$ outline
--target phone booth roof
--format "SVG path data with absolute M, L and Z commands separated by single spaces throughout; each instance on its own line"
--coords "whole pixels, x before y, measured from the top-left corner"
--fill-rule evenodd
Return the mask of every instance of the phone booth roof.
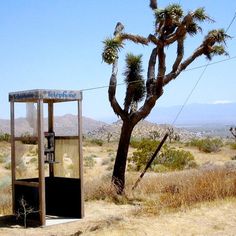
M 75 101 L 82 100 L 82 92 L 77 90 L 60 90 L 36 89 L 34 90 L 30 90 L 14 92 L 9 93 L 9 101 L 18 102 L 36 102 L 41 99 L 46 103 L 53 102 L 53 103 L 71 101 Z

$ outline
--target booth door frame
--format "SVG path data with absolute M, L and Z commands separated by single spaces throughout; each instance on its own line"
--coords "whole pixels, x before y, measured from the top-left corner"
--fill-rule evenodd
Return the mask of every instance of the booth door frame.
M 43 99 L 37 99 L 37 120 L 38 142 L 38 169 L 39 171 L 38 175 L 39 179 L 39 183 L 33 185 L 38 187 L 39 195 L 39 212 L 40 222 L 39 222 L 42 226 L 46 225 L 46 210 L 45 187 L 45 180 L 44 165 L 45 167 L 44 158 L 44 133 L 43 106 L 44 102 Z M 14 214 L 16 213 L 15 198 L 15 185 L 17 181 L 16 178 L 16 162 L 15 157 L 16 159 L 15 146 L 15 102 L 10 100 L 11 122 L 11 161 L 12 183 L 12 209 Z M 79 167 L 79 177 L 81 184 L 80 188 L 81 194 L 81 199 L 80 197 L 81 205 L 81 217 L 84 218 L 84 200 L 83 177 L 83 164 L 82 141 L 82 102 L 80 99 L 78 102 L 78 115 L 77 113 L 78 121 L 78 133 L 79 141 L 78 139 Z M 49 116 L 49 123 L 50 127 L 48 128 L 53 128 L 53 104 L 48 102 Z M 21 182 L 22 186 L 23 184 L 29 185 L 29 184 Z

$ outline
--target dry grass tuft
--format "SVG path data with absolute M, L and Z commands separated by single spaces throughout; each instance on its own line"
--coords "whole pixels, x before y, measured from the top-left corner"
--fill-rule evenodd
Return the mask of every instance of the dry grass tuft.
M 11 214 L 12 208 L 11 195 L 11 191 L 10 178 L 8 177 L 6 177 L 0 180 L 0 215 L 6 215 Z
M 189 207 L 197 203 L 222 199 L 229 197 L 236 197 L 236 171 L 223 166 L 221 167 L 214 167 L 196 170 L 188 170 L 163 174 L 149 173 L 145 176 L 136 190 L 132 191 L 132 187 L 135 180 L 134 176 L 129 176 L 126 185 L 126 194 L 122 196 L 117 195 L 115 190 L 112 186 L 109 177 L 98 179 L 85 183 L 85 200 L 105 200 L 114 202 L 117 204 L 129 204 L 131 203 L 137 205 L 137 213 L 146 214 L 158 214 L 162 211 L 168 211 L 170 210 Z
M 144 180 L 136 191 L 135 195 L 142 196 L 142 201 L 145 203 L 141 210 L 147 213 L 158 213 L 162 210 L 182 208 L 188 207 L 200 202 L 211 201 L 218 199 L 223 199 L 229 197 L 236 196 L 236 170 L 230 170 L 225 167 L 216 167 L 212 169 L 191 170 L 159 175 L 150 175 Z
M 115 194 L 115 190 L 112 186 L 108 178 L 104 177 L 100 179 L 100 178 L 95 179 L 85 182 L 84 186 L 86 187 L 84 188 L 85 194 L 85 201 L 97 200 L 101 200 L 112 199 L 113 195 Z

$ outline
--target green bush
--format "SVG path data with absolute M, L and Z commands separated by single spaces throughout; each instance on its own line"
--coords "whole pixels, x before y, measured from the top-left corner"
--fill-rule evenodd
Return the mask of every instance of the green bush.
M 102 146 L 104 144 L 103 140 L 99 139 L 93 139 L 89 142 L 91 142 L 91 144 L 95 144 L 99 146 Z
M 196 162 L 194 161 L 194 157 L 189 151 L 179 150 L 174 148 L 164 147 L 164 148 L 158 159 L 158 163 L 163 165 L 169 169 L 170 170 L 181 170 L 187 167 L 196 167 Z
M 0 136 L 0 141 L 3 141 L 10 142 L 11 137 L 10 134 L 6 133 L 2 133 L 1 131 Z
M 128 159 L 130 165 L 128 166 L 134 166 L 135 170 L 139 171 L 144 166 L 145 166 L 147 162 L 150 157 L 155 151 L 160 142 L 156 140 L 146 139 L 144 139 L 140 141 L 135 141 L 135 143 L 134 147 L 138 150 L 134 152 L 132 157 L 130 158 L 132 159 Z M 153 163 L 153 164 L 157 164 L 155 159 Z
M 220 151 L 220 149 L 223 145 L 223 143 L 221 139 L 217 138 L 211 139 L 213 138 L 206 138 L 204 139 L 192 139 L 188 144 L 189 146 L 193 146 L 198 147 L 199 150 L 207 153 L 216 152 Z
M 137 139 L 135 138 L 131 138 L 130 142 L 130 146 L 133 148 L 138 148 L 139 145 L 142 140 Z
M 84 166 L 87 167 L 91 168 L 94 167 L 95 163 L 96 163 L 94 159 L 94 155 L 92 155 L 84 157 Z
M 187 167 L 195 167 L 196 163 L 192 154 L 191 153 L 186 151 L 168 147 L 167 145 L 163 145 L 161 152 L 160 152 L 158 157 L 155 158 L 151 166 L 151 170 L 153 170 L 157 172 L 161 172 L 169 170 L 179 170 L 183 169 Z M 146 165 L 148 161 L 155 151 L 160 142 L 155 140 L 145 139 L 143 139 L 139 144 L 137 148 L 137 151 L 134 152 L 131 158 L 129 158 L 129 168 L 131 168 L 138 171 L 141 169 L 143 169 Z

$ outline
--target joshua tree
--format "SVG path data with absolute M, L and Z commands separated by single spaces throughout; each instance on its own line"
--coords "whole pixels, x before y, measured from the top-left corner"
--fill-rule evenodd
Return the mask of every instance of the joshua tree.
M 150 8 L 154 11 L 155 21 L 155 25 L 154 34 L 151 34 L 147 37 L 129 34 L 124 32 L 124 26 L 119 22 L 116 27 L 113 38 L 109 38 L 104 41 L 104 50 L 102 54 L 103 60 L 107 63 L 112 65 L 112 72 L 108 90 L 109 100 L 114 112 L 122 119 L 123 123 L 113 172 L 112 181 L 116 188 L 118 193 L 122 193 L 125 186 L 125 172 L 130 139 L 133 129 L 138 122 L 148 116 L 154 106 L 163 93 L 163 89 L 168 83 L 172 81 L 196 59 L 201 56 L 205 55 L 209 60 L 215 55 L 227 55 L 224 47 L 225 41 L 229 37 L 223 29 L 211 30 L 205 37 L 200 45 L 193 52 L 190 56 L 184 58 L 184 47 L 187 36 L 194 36 L 203 30 L 198 24 L 205 21 L 214 21 L 208 16 L 203 8 L 196 9 L 185 14 L 179 4 L 169 4 L 166 8 L 162 9 L 157 8 L 157 2 L 154 0 L 150 0 Z M 126 40 L 139 44 L 153 47 L 148 64 L 146 82 L 142 74 L 142 55 L 136 56 L 132 54 L 126 55 L 126 68 L 124 73 L 126 85 L 126 94 L 124 100 L 124 107 L 121 106 L 116 99 L 117 76 L 118 68 L 118 53 L 124 46 Z M 167 47 L 175 43 L 177 50 L 177 55 L 170 71 L 166 73 L 166 56 L 165 52 Z M 140 101 L 144 101 L 142 105 L 138 106 Z

